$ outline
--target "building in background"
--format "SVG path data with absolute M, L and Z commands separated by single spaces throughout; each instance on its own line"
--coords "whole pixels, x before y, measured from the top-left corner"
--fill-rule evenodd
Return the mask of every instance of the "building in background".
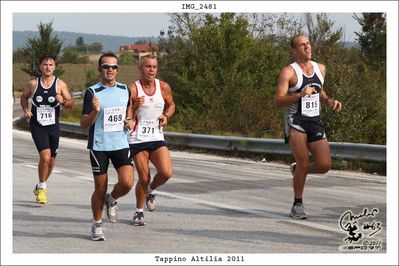
M 155 56 L 159 56 L 158 55 L 159 46 L 153 43 L 147 43 L 147 44 L 127 45 L 120 46 L 119 53 L 120 56 L 122 56 L 128 52 L 132 55 L 135 60 L 139 61 L 144 57 L 151 54 Z

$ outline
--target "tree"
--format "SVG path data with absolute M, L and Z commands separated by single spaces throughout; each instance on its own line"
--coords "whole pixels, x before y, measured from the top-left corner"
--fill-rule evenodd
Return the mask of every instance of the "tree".
M 40 62 L 40 58 L 45 55 L 49 55 L 53 56 L 57 58 L 60 52 L 62 46 L 62 42 L 57 36 L 53 36 L 52 22 L 44 25 L 41 21 L 38 26 L 39 34 L 39 38 L 28 38 L 27 43 L 22 50 L 25 58 L 29 65 L 23 65 L 20 69 L 32 77 L 40 76 L 41 74 L 39 68 Z M 59 67 L 55 70 L 55 75 L 61 76 L 64 71 Z
M 98 42 L 94 42 L 89 45 L 88 44 L 88 49 L 89 53 L 101 53 L 103 49 L 103 44 Z
M 362 28 L 362 32 L 355 32 L 356 37 L 357 35 L 357 40 L 361 48 L 364 59 L 371 65 L 375 68 L 379 68 L 381 65 L 385 65 L 386 59 L 386 22 L 385 13 L 362 13 L 362 17 L 358 17 L 356 14 L 354 17 L 358 22 Z
M 84 46 L 85 45 L 83 36 L 79 36 L 76 40 L 75 44 L 77 47 L 82 46 Z
M 59 60 L 59 63 L 63 63 L 63 64 L 67 63 L 76 64 L 84 64 L 89 63 L 89 57 L 87 56 L 82 56 L 72 48 L 68 48 L 70 49 L 64 49 L 64 52 L 62 56 Z
M 316 25 L 314 22 L 313 17 L 311 13 L 305 13 L 305 24 L 307 28 L 309 40 L 312 45 L 312 52 L 315 56 L 315 58 L 319 57 L 324 54 L 328 54 L 331 52 L 331 48 L 333 48 L 338 45 L 339 40 L 342 38 L 342 28 L 340 28 L 336 31 L 333 31 L 334 22 L 329 19 L 326 13 L 316 14 Z
M 13 53 L 13 63 L 26 63 L 26 60 L 23 52 L 21 48 L 16 49 Z
M 133 56 L 133 52 L 128 50 L 126 50 L 121 56 L 120 54 L 119 63 L 122 65 L 132 65 L 136 64 L 136 61 Z
M 81 53 L 88 53 L 88 46 L 84 41 L 83 36 L 80 36 L 76 39 L 75 44 L 76 50 Z
M 282 50 L 274 49 L 273 45 L 259 40 L 255 40 L 249 30 L 250 26 L 244 15 L 237 15 L 233 13 L 222 13 L 219 18 L 209 14 L 189 14 L 173 14 L 173 25 L 169 29 L 168 38 L 163 37 L 161 44 L 162 51 L 166 47 L 171 53 L 159 59 L 160 67 L 160 75 L 169 82 L 174 89 L 174 97 L 179 109 L 173 120 L 185 129 L 198 133 L 226 132 L 245 135 L 260 136 L 270 132 L 276 134 L 270 126 L 275 117 L 269 114 L 274 111 L 263 106 L 273 106 L 275 86 L 275 79 L 267 79 L 268 76 L 278 76 L 279 69 L 288 61 Z M 168 45 L 168 41 L 172 42 L 172 45 Z

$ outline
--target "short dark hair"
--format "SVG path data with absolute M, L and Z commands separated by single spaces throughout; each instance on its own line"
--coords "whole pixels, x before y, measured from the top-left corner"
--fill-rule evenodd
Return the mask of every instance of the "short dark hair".
M 296 40 L 298 37 L 306 37 L 306 35 L 305 35 L 301 33 L 296 35 L 291 39 L 291 44 L 290 42 L 291 48 L 295 48 Z
M 100 56 L 100 57 L 98 61 L 98 67 L 100 67 L 102 63 L 102 59 L 105 57 L 113 57 L 117 59 L 117 64 L 119 64 L 119 59 L 115 54 L 110 52 L 111 53 L 106 53 Z
M 46 61 L 50 59 L 54 61 L 56 64 L 56 56 L 52 55 L 42 55 L 40 58 L 40 63 L 38 64 L 42 64 L 45 60 Z

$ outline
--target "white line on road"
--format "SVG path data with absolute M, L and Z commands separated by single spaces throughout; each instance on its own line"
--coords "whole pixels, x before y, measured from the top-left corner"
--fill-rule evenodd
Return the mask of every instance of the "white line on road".
M 31 165 L 22 165 L 25 167 L 30 168 L 37 169 L 37 166 Z M 59 174 L 63 172 L 58 170 L 53 169 L 52 172 L 54 173 L 58 173 Z

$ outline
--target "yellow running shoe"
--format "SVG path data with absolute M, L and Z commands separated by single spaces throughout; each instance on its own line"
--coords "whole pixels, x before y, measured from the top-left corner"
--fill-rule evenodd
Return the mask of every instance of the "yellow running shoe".
M 48 201 L 46 193 L 47 189 L 38 188 L 37 186 L 36 186 L 33 192 L 36 196 L 36 202 L 41 204 L 45 204 L 49 202 Z

